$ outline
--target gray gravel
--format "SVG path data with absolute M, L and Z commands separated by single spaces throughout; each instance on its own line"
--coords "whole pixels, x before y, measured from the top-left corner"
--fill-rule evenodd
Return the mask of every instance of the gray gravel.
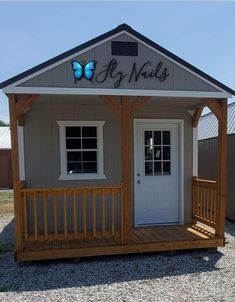
M 162 253 L 109 257 L 87 258 L 76 264 L 72 260 L 62 261 L 46 261 L 28 264 L 18 264 L 14 262 L 13 255 L 11 248 L 12 244 L 13 228 L 12 215 L 0 217 L 0 229 L 4 229 L 0 235 L 0 246 L 4 245 L 3 252 L 0 257 L 0 301 L 21 301 L 107 301 L 176 301 L 180 302 L 193 301 L 235 301 L 235 224 L 227 221 L 226 228 L 226 235 L 228 243 L 225 248 L 220 248 L 218 252 L 209 252 L 205 250 L 186 251 L 178 252 L 173 257 Z

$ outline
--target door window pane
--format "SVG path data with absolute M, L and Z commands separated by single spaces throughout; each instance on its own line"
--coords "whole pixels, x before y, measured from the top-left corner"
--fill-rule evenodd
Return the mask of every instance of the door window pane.
M 154 159 L 157 160 L 161 160 L 161 147 L 154 147 Z
M 145 145 L 152 145 L 153 143 L 152 131 L 145 131 Z
M 171 174 L 170 167 L 170 161 L 166 161 L 168 162 L 163 162 L 163 175 L 170 175 Z
M 161 145 L 161 131 L 154 131 L 154 145 Z
M 152 160 L 153 158 L 153 148 L 151 147 L 145 147 L 145 160 Z
M 151 162 L 145 162 L 145 175 L 148 176 L 153 175 L 153 163 Z
M 161 165 L 161 161 L 159 162 L 154 162 L 154 175 L 161 175 L 162 174 Z
M 170 145 L 170 131 L 163 131 L 163 144 L 166 145 Z
M 170 160 L 170 147 L 163 147 L 163 160 Z

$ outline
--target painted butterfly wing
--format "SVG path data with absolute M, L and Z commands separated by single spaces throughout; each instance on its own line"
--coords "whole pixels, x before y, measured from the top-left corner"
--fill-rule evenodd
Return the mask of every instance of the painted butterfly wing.
M 74 76 L 76 80 L 80 80 L 83 74 L 83 68 L 81 64 L 76 61 L 72 61 L 72 67 L 74 71 Z
M 87 80 L 92 80 L 93 76 L 94 76 L 94 72 L 92 71 L 94 71 L 96 62 L 93 60 L 94 61 L 90 61 L 85 65 L 84 70 L 84 74 Z

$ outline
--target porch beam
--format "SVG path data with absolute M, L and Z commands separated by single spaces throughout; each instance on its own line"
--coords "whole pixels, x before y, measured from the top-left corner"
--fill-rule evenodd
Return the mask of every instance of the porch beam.
M 132 145 L 133 130 L 132 125 L 132 109 L 130 97 L 124 96 L 121 99 L 121 149 L 122 167 L 122 171 L 123 205 L 123 241 L 125 245 L 130 241 L 132 229 L 133 216 L 132 195 Z
M 214 99 L 204 99 L 203 102 L 215 115 L 217 117 L 218 121 L 222 119 L 222 108 L 218 100 Z
M 21 183 L 20 185 L 19 170 L 19 162 L 18 139 L 17 122 L 16 105 L 16 97 L 13 93 L 8 95 L 9 105 L 10 120 L 11 138 L 11 142 L 12 150 L 11 148 L 12 166 L 12 175 L 14 194 L 14 208 L 15 230 L 15 250 L 17 251 L 21 251 L 23 250 L 22 241 L 22 231 L 21 216 L 20 193 L 20 189 Z
M 202 112 L 204 108 L 205 107 L 198 107 L 195 111 L 192 118 L 192 127 L 195 128 L 197 127 L 199 120 L 201 116 Z
M 218 154 L 217 161 L 218 165 L 217 170 L 217 199 L 216 220 L 216 235 L 221 238 L 224 237 L 225 215 L 226 192 L 226 177 L 227 173 L 226 169 L 227 157 L 227 99 L 223 99 L 219 101 L 221 109 L 221 119 L 218 119 Z
M 132 103 L 132 115 L 139 111 L 143 106 L 145 106 L 151 97 L 147 96 L 138 96 L 136 100 Z
M 28 109 L 37 98 L 39 95 L 34 94 L 32 95 L 26 95 L 22 97 L 20 97 L 17 101 L 15 105 L 16 109 L 16 118 L 19 119 L 24 112 Z
M 112 96 L 104 95 L 106 96 L 100 96 L 100 97 L 105 104 L 110 107 L 113 111 L 114 112 L 117 114 L 120 119 L 121 119 L 121 104 Z

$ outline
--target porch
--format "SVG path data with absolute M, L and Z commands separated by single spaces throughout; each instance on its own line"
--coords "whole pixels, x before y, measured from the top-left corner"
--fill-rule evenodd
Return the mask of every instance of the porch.
M 20 189 L 20 196 L 21 202 L 20 217 L 22 233 L 21 240 L 22 250 L 17 252 L 17 260 L 22 261 L 62 258 L 80 257 L 121 254 L 145 252 L 162 251 L 201 248 L 210 248 L 224 245 L 224 237 L 217 234 L 217 217 L 216 182 L 194 179 L 192 183 L 193 191 L 192 213 L 193 221 L 192 225 L 169 225 L 140 227 L 131 229 L 126 241 L 124 241 L 124 219 L 122 186 L 108 187 L 84 188 Z M 44 221 L 39 221 L 39 212 Z

